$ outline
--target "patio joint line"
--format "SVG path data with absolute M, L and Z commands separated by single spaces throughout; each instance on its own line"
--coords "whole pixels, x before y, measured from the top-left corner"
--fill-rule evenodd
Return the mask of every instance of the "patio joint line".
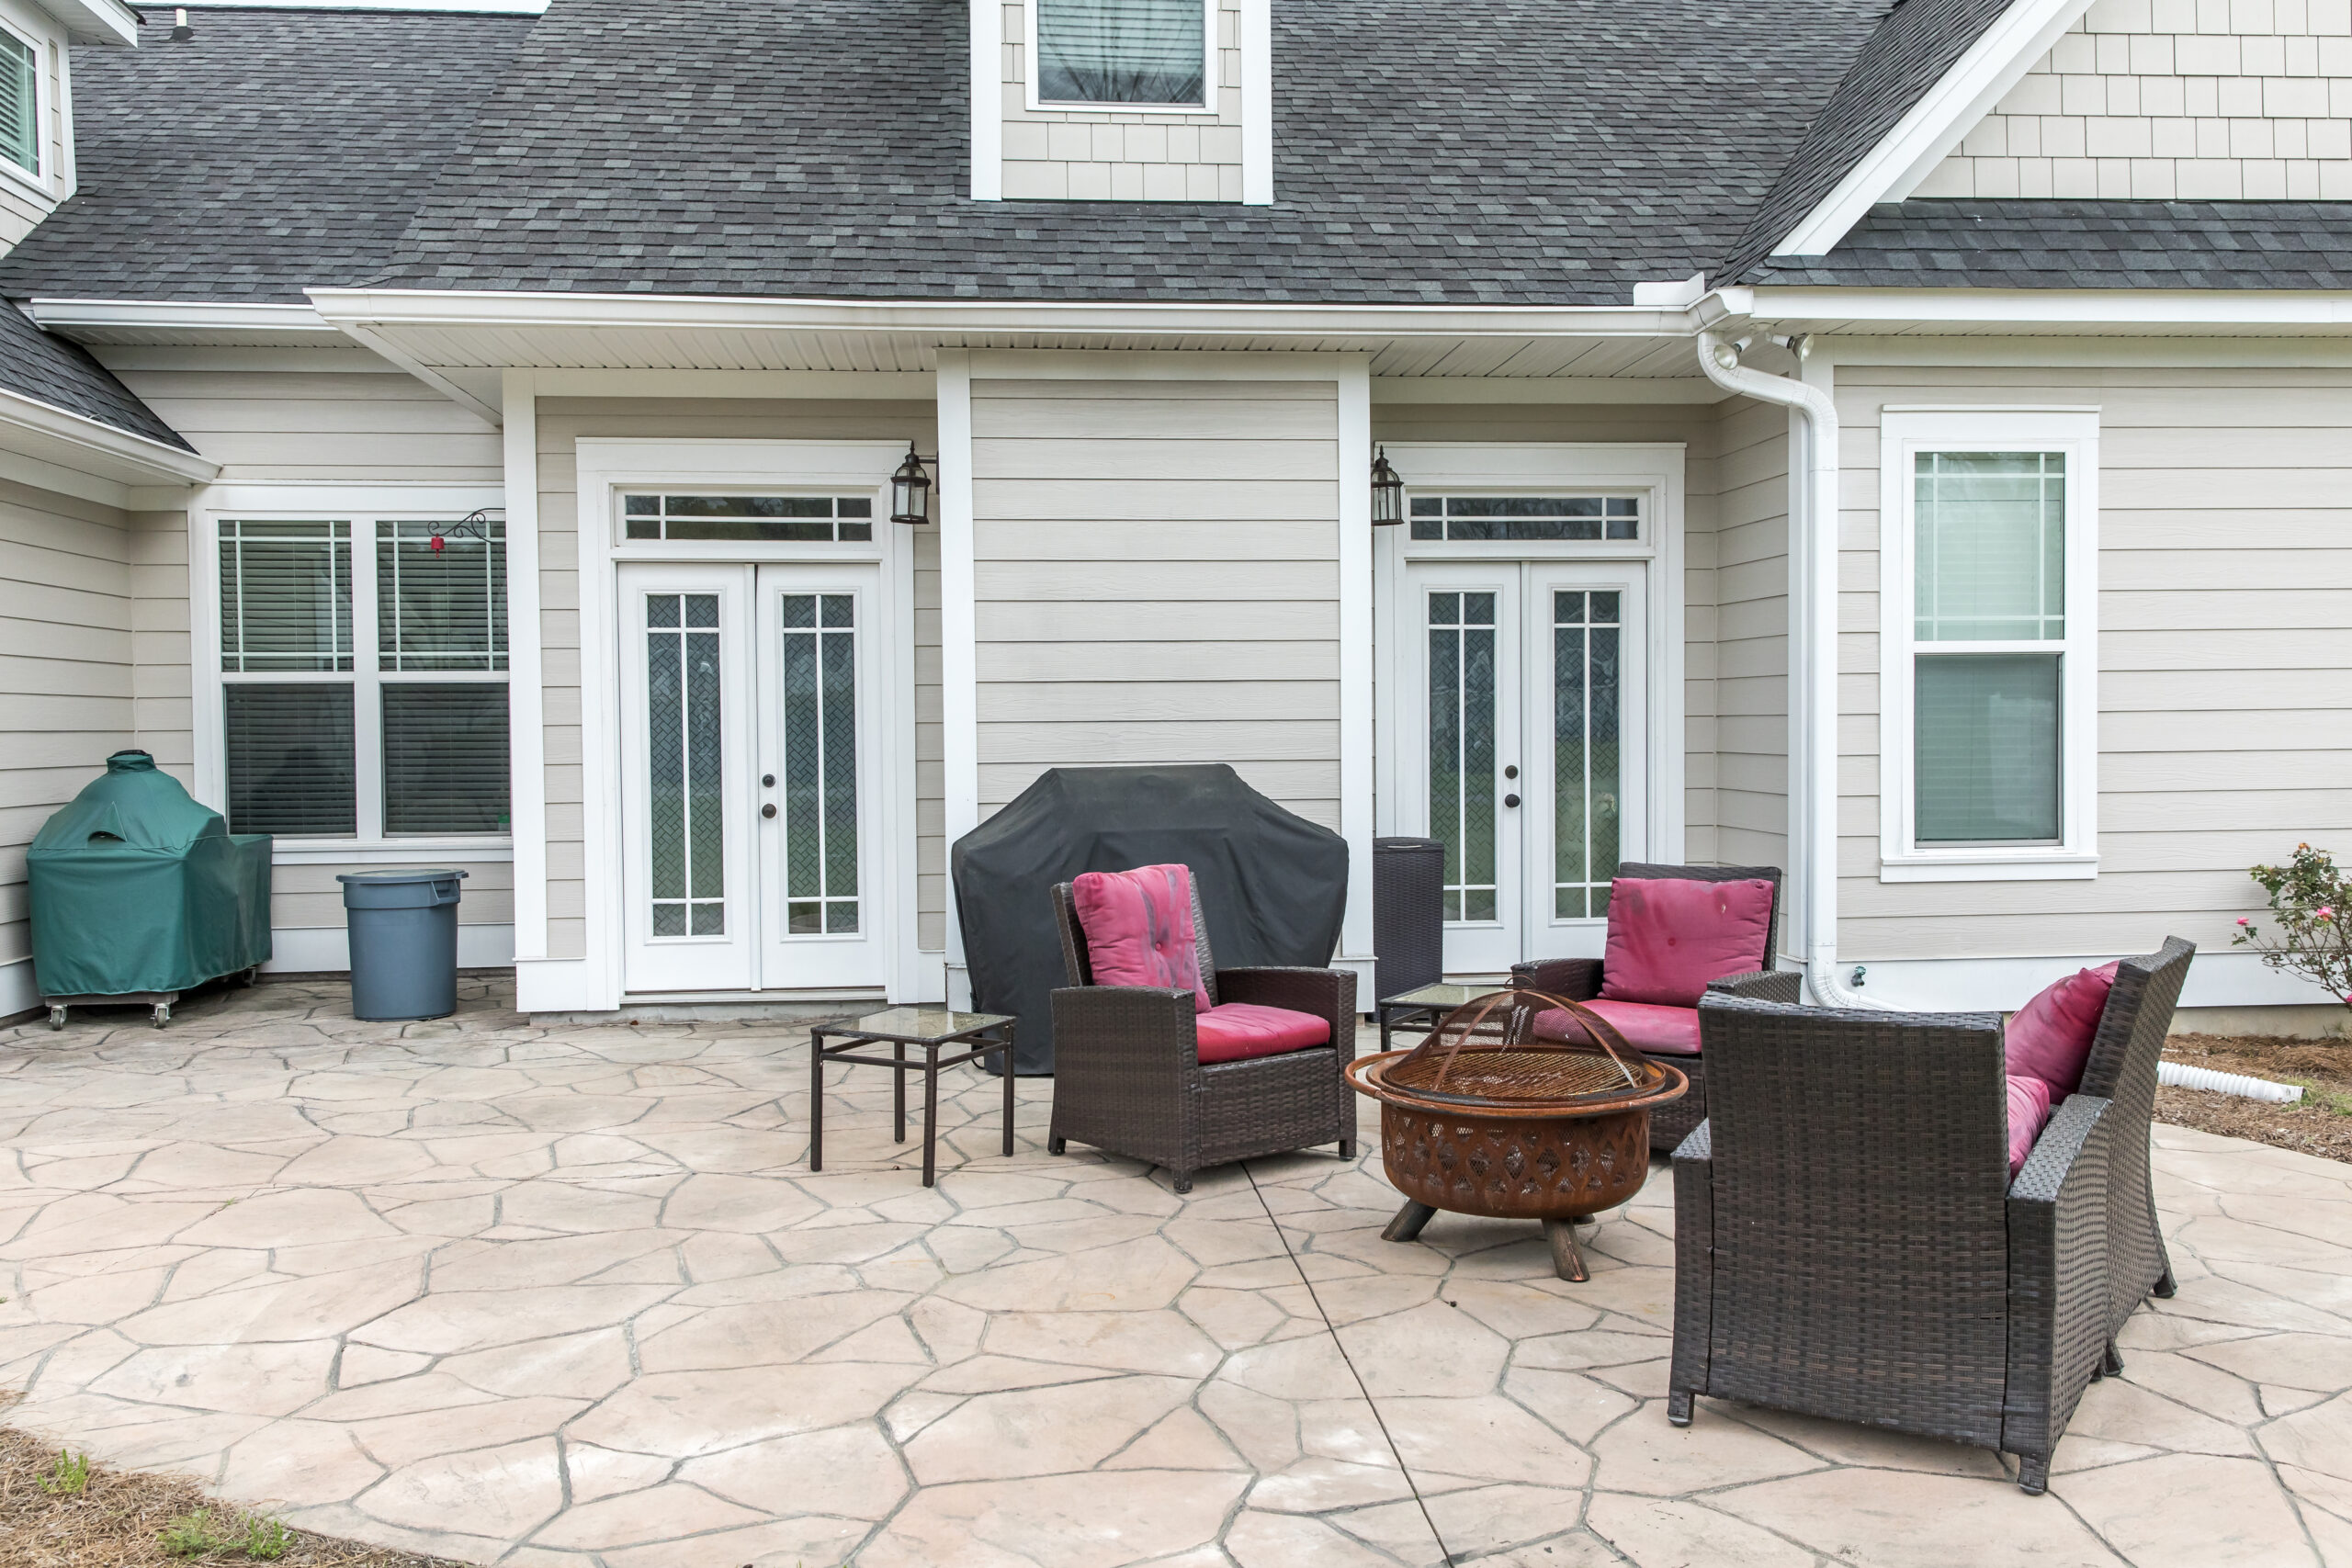
M 1244 1160 L 1240 1166 L 1295 1269 L 1325 1324 L 1327 1331 L 1379 1427 L 1385 1443 L 1388 1446 L 1441 1553 L 1445 1568 L 1456 1568 L 1454 1558 L 1437 1528 L 1410 1470 L 1387 1427 L 1378 1404 L 1371 1393 L 1301 1261 L 1279 1217 L 1273 1213 L 1249 1162 Z

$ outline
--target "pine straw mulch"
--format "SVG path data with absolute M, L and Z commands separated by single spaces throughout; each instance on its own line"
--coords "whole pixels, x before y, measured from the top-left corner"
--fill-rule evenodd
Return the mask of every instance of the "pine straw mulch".
M 456 1563 L 289 1530 L 285 1551 L 271 1559 L 254 1559 L 238 1548 L 191 1557 L 166 1552 L 158 1537 L 173 1523 L 205 1509 L 216 1521 L 260 1517 L 209 1497 L 193 1479 L 90 1466 L 85 1490 L 72 1495 L 51 1495 L 40 1483 L 52 1475 L 59 1450 L 22 1432 L 0 1427 L 0 1563 L 8 1568 L 156 1568 L 197 1562 L 225 1566 L 269 1560 L 283 1568 L 460 1568 Z M 0 1394 L 0 1411 L 17 1402 L 18 1395 Z
M 2164 1058 L 2183 1064 L 2303 1086 L 2305 1093 L 2301 1102 L 2282 1105 L 2211 1092 L 2160 1086 L 2154 1111 L 2158 1121 L 2352 1163 L 2352 1042 L 2320 1042 L 2278 1038 L 2186 1034 L 2167 1041 Z

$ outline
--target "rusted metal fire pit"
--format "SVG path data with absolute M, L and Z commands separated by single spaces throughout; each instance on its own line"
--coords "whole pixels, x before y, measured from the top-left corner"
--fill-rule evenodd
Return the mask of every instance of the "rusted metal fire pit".
M 1436 1211 L 1543 1221 L 1558 1277 L 1577 1282 L 1589 1278 L 1573 1229 L 1638 1194 L 1648 1175 L 1650 1110 L 1684 1095 L 1689 1080 L 1680 1070 L 1641 1057 L 1607 1021 L 1577 1003 L 1534 992 L 1501 991 L 1475 998 L 1452 1011 L 1418 1047 L 1359 1058 L 1347 1070 L 1352 1087 L 1382 1103 L 1382 1145 L 1387 1178 L 1408 1199 L 1383 1235 L 1396 1243 L 1414 1240 Z M 1536 1039 L 1532 1027 L 1538 1011 L 1565 1008 L 1591 1038 L 1574 1043 Z

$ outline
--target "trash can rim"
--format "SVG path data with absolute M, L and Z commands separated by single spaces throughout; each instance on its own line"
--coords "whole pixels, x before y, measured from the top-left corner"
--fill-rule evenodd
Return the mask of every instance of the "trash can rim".
M 337 874 L 338 883 L 398 886 L 438 881 L 451 878 L 467 878 L 470 874 L 461 869 L 388 870 Z

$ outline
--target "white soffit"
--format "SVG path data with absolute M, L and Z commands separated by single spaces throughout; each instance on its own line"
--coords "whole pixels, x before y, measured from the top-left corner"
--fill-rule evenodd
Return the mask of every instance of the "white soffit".
M 2017 0 L 1846 175 L 1773 249 L 1773 255 L 1815 256 L 1829 253 L 1873 205 L 1907 197 L 2086 11 L 2093 0 Z
M 36 0 L 37 4 L 55 17 L 78 41 L 136 47 L 139 37 L 139 15 L 119 0 Z

